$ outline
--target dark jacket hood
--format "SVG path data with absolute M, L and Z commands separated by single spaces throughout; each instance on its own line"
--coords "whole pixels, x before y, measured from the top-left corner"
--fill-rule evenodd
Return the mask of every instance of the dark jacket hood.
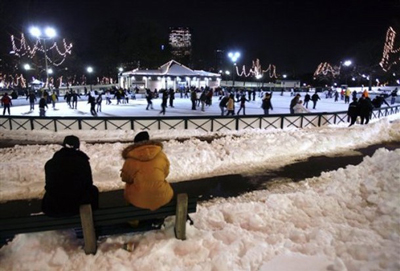
M 58 151 L 54 153 L 53 158 L 69 157 L 74 156 L 80 157 L 88 160 L 90 159 L 85 153 L 79 150 L 75 149 L 67 148 L 64 147 Z

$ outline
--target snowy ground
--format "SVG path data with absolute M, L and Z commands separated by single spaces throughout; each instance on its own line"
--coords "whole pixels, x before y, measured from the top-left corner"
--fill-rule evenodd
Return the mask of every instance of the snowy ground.
M 18 235 L 12 242 L 0 249 L 0 270 L 216 270 L 337 270 L 400 270 L 400 150 L 390 151 L 380 149 L 371 157 L 366 157 L 360 165 L 342 168 L 296 183 L 278 179 L 263 190 L 228 199 L 216 199 L 200 204 L 196 213 L 191 215 L 194 221 L 193 227 L 188 225 L 186 241 L 175 240 L 173 232 L 173 217 L 167 220 L 166 227 L 160 230 L 138 234 L 116 235 L 100 240 L 98 254 L 88 256 L 83 253 L 81 240 L 75 239 L 72 230 Z M 190 131 L 155 131 L 150 133 L 153 138 L 166 140 L 163 146 L 171 162 L 171 174 L 167 181 L 176 182 L 232 173 L 255 174 L 276 168 L 313 155 L 341 155 L 352 152 L 356 148 L 391 140 L 400 141 L 400 116 L 396 115 L 363 126 L 357 125 L 349 128 L 346 124 L 315 128 L 278 130 L 254 130 L 213 134 Z M 0 200 L 39 198 L 43 195 L 44 181 L 43 165 L 60 148 L 58 144 L 66 134 L 42 131 L 28 132 L 9 131 L 0 133 L 0 139 L 22 139 L 28 137 L 55 144 L 23 146 L 0 149 Z M 121 150 L 129 143 L 89 144 L 93 137 L 114 141 L 133 140 L 134 131 L 75 131 L 82 141 L 81 149 L 89 155 L 95 184 L 102 191 L 121 189 L 123 185 L 119 178 L 119 171 L 122 165 Z M 275 95 L 276 109 L 287 110 L 289 97 L 280 103 Z M 219 136 L 209 144 L 194 137 L 199 135 Z M 121 248 L 128 242 L 134 245 L 134 249 L 131 253 Z M 191 138 L 182 142 L 175 139 L 183 137 Z M 321 110 L 328 111 L 328 107 L 324 108 L 321 100 Z M 256 106 L 254 110 L 262 110 Z

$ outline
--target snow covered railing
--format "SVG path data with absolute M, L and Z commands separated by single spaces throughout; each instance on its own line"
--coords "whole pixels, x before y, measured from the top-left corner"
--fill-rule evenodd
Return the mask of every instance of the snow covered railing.
M 317 127 L 333 124 L 348 123 L 347 118 L 347 111 L 329 112 L 305 114 L 275 114 L 266 116 L 262 115 L 230 116 L 193 116 L 171 117 L 167 116 L 151 117 L 66 117 L 38 117 L 16 116 L 0 116 L 0 130 L 47 130 L 51 131 L 80 130 L 183 130 L 201 130 L 206 132 L 229 131 L 248 129 L 280 129 L 292 127 L 296 128 Z M 394 114 L 400 113 L 400 105 L 373 110 L 371 119 L 380 118 Z

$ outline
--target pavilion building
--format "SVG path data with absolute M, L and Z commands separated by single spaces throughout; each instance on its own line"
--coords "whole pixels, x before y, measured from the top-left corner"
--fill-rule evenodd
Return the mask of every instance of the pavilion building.
M 219 73 L 213 73 L 200 70 L 193 70 L 181 64 L 174 60 L 172 60 L 154 70 L 144 69 L 135 69 L 131 71 L 124 72 L 119 75 L 119 83 L 121 88 L 130 88 L 132 89 L 137 87 L 140 90 L 147 88 L 151 90 L 169 89 L 180 90 L 185 88 L 196 87 L 198 88 L 205 87 L 215 88 L 220 86 L 221 76 Z

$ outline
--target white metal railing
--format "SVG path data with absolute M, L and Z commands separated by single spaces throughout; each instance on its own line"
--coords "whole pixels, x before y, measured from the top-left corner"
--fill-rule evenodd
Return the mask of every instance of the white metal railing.
M 0 116 L 0 131 L 9 130 L 47 130 L 51 131 L 80 130 L 169 130 L 173 129 L 178 130 L 186 130 L 191 129 L 211 132 L 227 130 L 260 129 L 267 129 L 271 128 L 280 129 L 291 127 L 299 128 L 324 126 L 332 124 L 347 123 L 347 111 L 337 112 L 307 114 L 290 114 L 270 115 L 266 116 L 262 115 L 230 116 L 205 116 L 165 117 L 79 117 L 54 117 Z M 379 118 L 394 114 L 400 113 L 400 105 L 372 110 L 371 119 Z

